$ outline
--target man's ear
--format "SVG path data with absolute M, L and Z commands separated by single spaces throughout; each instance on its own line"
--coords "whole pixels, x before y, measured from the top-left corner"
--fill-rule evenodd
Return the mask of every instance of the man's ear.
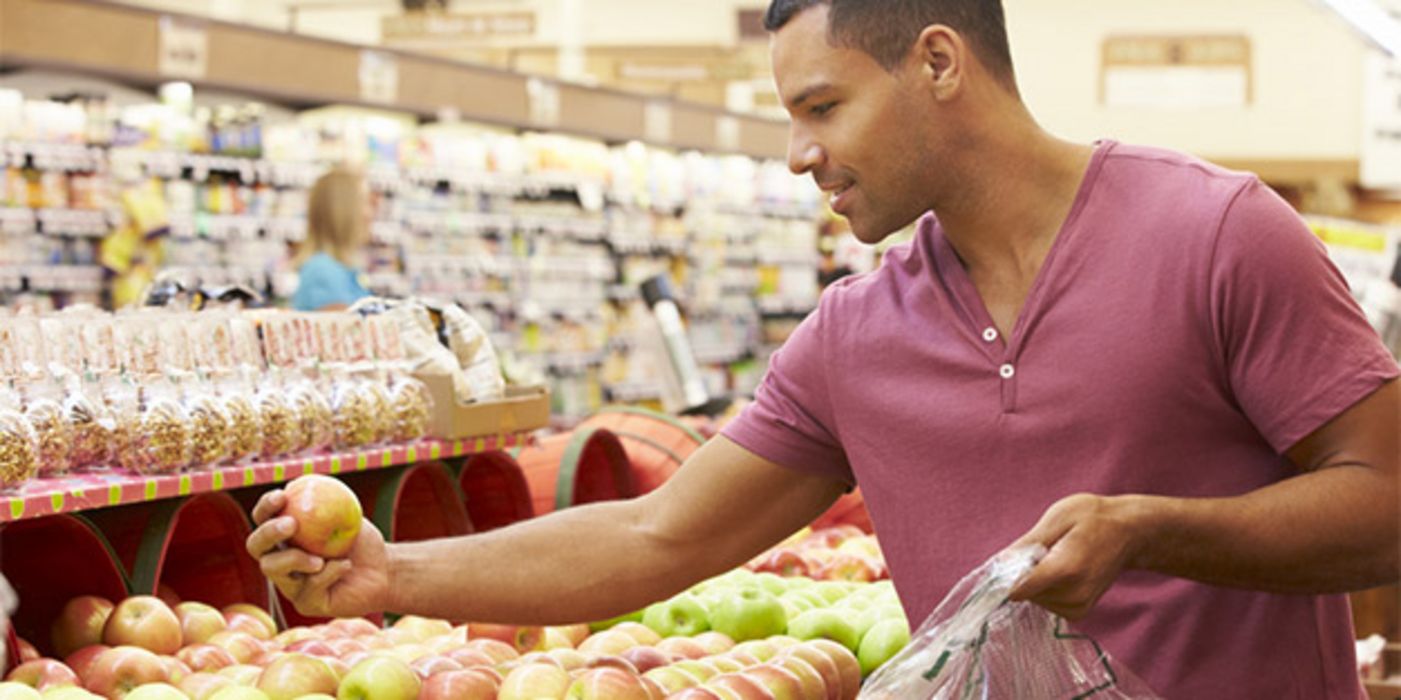
M 922 77 L 931 88 L 936 99 L 945 100 L 957 94 L 961 89 L 969 57 L 966 44 L 961 36 L 949 26 L 936 24 L 926 27 L 919 36 L 914 47 L 915 58 L 918 62 Z

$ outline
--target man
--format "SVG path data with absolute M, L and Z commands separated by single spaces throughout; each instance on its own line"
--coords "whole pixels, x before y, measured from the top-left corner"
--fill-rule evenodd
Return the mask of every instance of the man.
M 1015 594 L 1068 617 L 1169 698 L 1359 698 L 1346 591 L 1398 580 L 1399 373 L 1312 236 L 1288 207 L 1255 179 L 1169 152 L 1105 142 L 1087 146 L 1063 142 L 1040 130 L 1019 99 L 997 0 L 774 0 L 767 15 L 777 86 L 792 117 L 790 166 L 815 178 L 861 239 L 873 243 L 922 216 L 913 243 L 890 251 L 880 271 L 838 282 L 775 358 L 753 406 L 659 490 L 638 500 L 581 507 L 476 537 L 388 547 L 367 527 L 349 562 L 323 562 L 296 550 L 272 551 L 294 528 L 277 493 L 260 502 L 249 548 L 280 587 L 309 612 L 352 614 L 384 608 L 454 618 L 546 623 L 607 617 L 664 597 L 742 562 L 816 516 L 850 484 L 860 482 L 909 617 L 917 624 L 963 574 L 1011 542 L 1039 542 L 1051 550 Z

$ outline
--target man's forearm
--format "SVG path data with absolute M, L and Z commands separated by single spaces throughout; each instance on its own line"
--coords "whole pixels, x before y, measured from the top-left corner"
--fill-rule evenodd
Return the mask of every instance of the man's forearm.
M 460 620 L 530 624 L 559 624 L 602 619 L 629 611 L 682 590 L 699 574 L 716 573 L 734 565 L 721 551 L 703 551 L 688 543 L 669 541 L 648 530 L 639 514 L 642 501 L 603 503 L 573 508 L 486 534 L 389 546 L 389 592 L 386 607 L 393 611 Z
M 1150 496 L 1124 496 L 1121 504 L 1140 525 L 1141 540 L 1130 566 L 1219 585 L 1284 593 L 1328 593 L 1362 589 L 1396 581 L 1401 574 L 1398 550 L 1401 545 L 1401 494 L 1394 479 L 1377 470 L 1359 466 L 1338 466 L 1294 477 L 1239 497 L 1216 499 L 1185 499 Z

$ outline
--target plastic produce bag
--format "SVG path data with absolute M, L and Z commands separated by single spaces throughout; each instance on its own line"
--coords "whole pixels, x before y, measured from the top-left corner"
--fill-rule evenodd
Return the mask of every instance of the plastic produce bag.
M 868 679 L 857 700 L 1071 700 L 1079 697 L 1100 700 L 1160 700 L 1142 681 L 1112 659 L 1093 639 L 1069 630 L 1065 620 L 1030 602 L 1009 602 L 1008 595 L 1047 551 L 1037 545 L 1002 551 L 961 580 L 929 616 L 904 649 Z

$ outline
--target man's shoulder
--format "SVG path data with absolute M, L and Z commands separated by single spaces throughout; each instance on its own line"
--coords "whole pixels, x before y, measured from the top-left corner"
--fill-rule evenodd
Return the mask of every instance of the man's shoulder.
M 916 243 L 919 233 L 915 239 L 893 245 L 882 254 L 880 263 L 874 270 L 844 277 L 831 284 L 822 294 L 819 308 L 824 315 L 867 314 L 874 305 L 883 305 L 884 301 L 894 296 L 902 296 L 911 285 L 928 278 L 924 273 L 928 260 Z
M 1183 189 L 1208 190 L 1229 197 L 1259 179 L 1253 173 L 1230 169 L 1183 152 L 1165 148 L 1132 144 L 1114 143 L 1106 154 L 1105 167 L 1112 178 L 1139 178 L 1156 186 L 1143 190 L 1141 194 L 1150 195 L 1154 192 L 1175 193 Z

